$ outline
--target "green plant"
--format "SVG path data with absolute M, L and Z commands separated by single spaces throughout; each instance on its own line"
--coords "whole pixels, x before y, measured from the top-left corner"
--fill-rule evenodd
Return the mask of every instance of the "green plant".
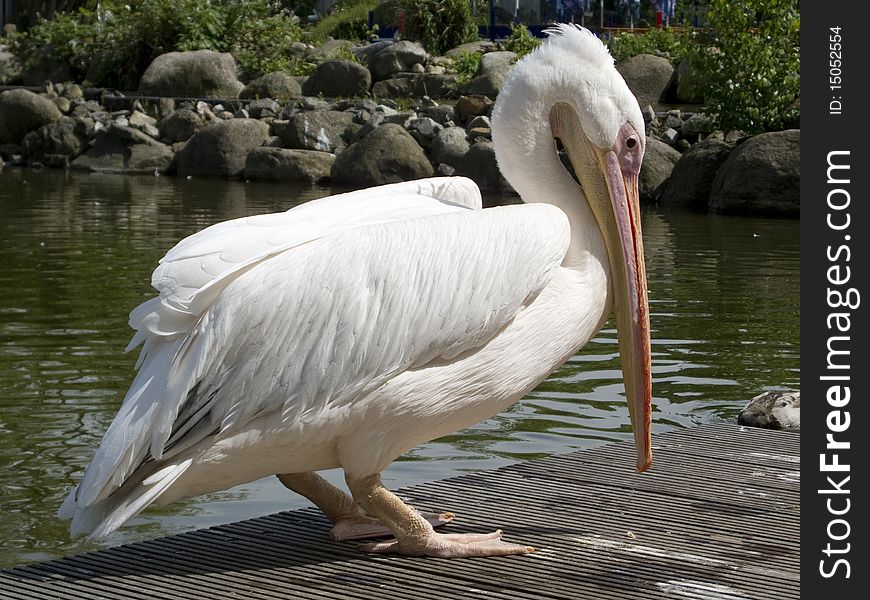
M 608 46 L 611 54 L 618 63 L 639 54 L 656 54 L 666 56 L 675 65 L 694 48 L 694 31 L 676 31 L 672 29 L 655 28 L 642 33 L 625 32 L 614 35 L 609 42 Z
M 41 18 L 25 33 L 15 33 L 8 36 L 6 42 L 26 70 L 33 69 L 40 60 L 48 60 L 69 65 L 74 76 L 79 76 L 85 72 L 91 55 L 91 49 L 95 35 L 95 20 L 89 10 L 82 9 L 76 13 L 60 13 L 54 19 L 48 20 Z
M 482 58 L 482 52 L 477 52 L 461 51 L 459 55 L 451 59 L 451 63 L 450 67 L 457 75 L 456 83 L 461 85 L 471 80 L 476 75 L 479 70 Z
M 478 40 L 478 27 L 474 9 L 470 0 L 399 0 L 399 7 L 405 12 L 406 37 L 419 40 L 429 53 L 440 55 L 450 49 L 467 42 Z
M 708 85 L 705 110 L 713 116 L 722 129 L 741 129 L 749 133 L 781 129 L 785 123 L 796 118 L 794 103 L 800 92 L 800 65 L 799 42 L 800 17 L 797 0 L 745 0 L 741 2 L 726 0 L 710 0 L 707 15 L 712 32 L 706 49 L 696 55 L 698 64 Z
M 511 34 L 505 43 L 506 50 L 514 52 L 520 59 L 534 50 L 541 44 L 541 40 L 531 35 L 525 24 L 511 24 Z
M 308 32 L 307 36 L 312 43 L 324 43 L 329 37 L 359 41 L 367 40 L 370 35 L 368 24 L 368 14 L 378 6 L 378 0 L 338 0 L 329 14 L 320 19 Z

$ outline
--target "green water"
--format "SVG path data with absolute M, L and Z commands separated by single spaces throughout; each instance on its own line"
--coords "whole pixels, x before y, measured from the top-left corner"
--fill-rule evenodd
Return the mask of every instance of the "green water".
M 0 567 L 251 517 L 305 504 L 271 478 L 144 513 L 103 542 L 84 544 L 68 540 L 66 526 L 54 513 L 92 454 L 132 378 L 135 356 L 122 353 L 131 333 L 126 324 L 129 310 L 151 295 L 150 274 L 160 257 L 180 238 L 215 222 L 246 215 L 284 210 L 301 201 L 328 194 L 329 189 L 219 180 L 74 174 L 10 169 L 0 172 L 0 515 Z M 748 398 L 764 390 L 799 387 L 799 222 L 646 211 L 643 221 L 650 291 L 653 346 L 654 432 L 734 417 Z M 474 427 L 417 448 L 392 466 L 383 479 L 394 487 L 631 437 L 616 355 L 615 331 L 610 324 L 589 345 L 513 409 Z

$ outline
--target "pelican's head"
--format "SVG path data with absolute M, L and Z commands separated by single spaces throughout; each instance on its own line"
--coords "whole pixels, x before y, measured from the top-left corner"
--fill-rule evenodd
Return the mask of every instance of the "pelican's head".
M 571 202 L 588 203 L 605 243 L 609 259 L 623 376 L 637 451 L 637 470 L 646 470 L 651 463 L 650 437 L 651 399 L 650 338 L 646 279 L 640 220 L 638 178 L 645 147 L 644 122 L 637 101 L 614 66 L 612 58 L 602 43 L 587 30 L 564 24 L 547 31 L 549 36 L 541 46 L 518 63 L 510 72 L 493 110 L 492 130 L 497 160 L 506 178 L 524 198 L 532 197 L 563 206 Z M 557 142 L 564 148 L 579 182 L 579 186 L 557 161 Z M 549 200 L 544 194 L 560 195 Z

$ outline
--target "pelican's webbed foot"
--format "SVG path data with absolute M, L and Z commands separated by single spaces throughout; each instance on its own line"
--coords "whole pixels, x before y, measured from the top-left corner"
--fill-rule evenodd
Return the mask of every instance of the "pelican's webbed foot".
M 336 541 L 356 540 L 392 536 L 391 530 L 377 519 L 361 514 L 338 517 L 330 531 L 330 537 Z M 419 515 L 435 528 L 445 525 L 454 519 L 454 514 L 448 512 L 442 513 L 418 512 Z

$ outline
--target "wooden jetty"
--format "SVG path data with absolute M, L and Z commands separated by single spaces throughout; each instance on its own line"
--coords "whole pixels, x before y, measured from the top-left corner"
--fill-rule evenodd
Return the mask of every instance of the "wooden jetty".
M 623 442 L 405 488 L 398 493 L 420 509 L 455 511 L 457 519 L 446 528 L 455 532 L 505 529 L 505 539 L 535 546 L 534 554 L 501 558 L 447 559 L 372 556 L 358 553 L 355 543 L 333 543 L 327 538 L 329 524 L 316 509 L 302 509 L 0 571 L 0 598 L 141 599 L 295 598 L 328 599 L 497 598 L 612 599 L 691 598 L 724 600 L 799 598 L 799 434 L 750 428 L 719 423 L 653 435 L 654 465 L 646 474 L 635 474 L 633 445 Z

